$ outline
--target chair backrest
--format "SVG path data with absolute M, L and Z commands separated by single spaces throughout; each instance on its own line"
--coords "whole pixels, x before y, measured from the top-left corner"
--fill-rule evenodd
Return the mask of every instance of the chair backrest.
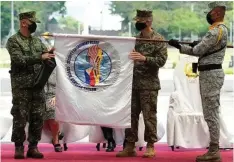
M 193 62 L 197 62 L 198 59 L 195 57 L 189 56 L 183 57 L 185 56 L 181 56 L 174 71 L 174 85 L 176 94 L 178 94 L 179 98 L 182 101 L 179 101 L 180 105 L 180 109 L 185 109 L 185 111 L 194 112 L 202 112 L 202 108 L 199 85 L 199 76 L 195 76 L 194 72 L 193 74 L 192 71 L 192 64 Z
M 13 95 L 11 93 L 11 82 L 10 78 L 9 69 L 0 69 L 1 74 L 0 77 L 0 96 L 9 96 Z

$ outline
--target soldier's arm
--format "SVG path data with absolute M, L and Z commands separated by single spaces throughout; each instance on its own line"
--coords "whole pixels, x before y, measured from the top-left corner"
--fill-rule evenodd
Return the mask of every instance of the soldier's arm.
M 158 46 L 157 50 L 153 51 L 156 53 L 155 56 L 156 57 L 150 57 L 146 56 L 146 60 L 145 63 L 150 65 L 155 66 L 159 68 L 163 67 L 165 64 L 167 60 L 168 56 L 166 43 L 157 43 L 157 48 Z
M 191 47 L 187 45 L 181 45 L 180 53 L 199 57 L 205 54 L 209 50 L 213 48 L 217 44 L 222 33 L 222 28 L 215 28 L 212 30 L 208 31 L 208 33 L 203 37 L 201 42 L 195 46 L 193 47 Z
M 34 56 L 36 55 L 28 56 L 23 55 L 23 54 L 19 45 L 14 39 L 10 38 L 9 39 L 7 42 L 6 47 L 10 55 L 11 61 L 12 62 L 16 65 L 21 66 L 31 65 L 39 63 L 42 61 L 41 56 L 42 55 Z
M 42 43 L 42 53 L 47 53 L 49 49 L 48 50 L 44 43 Z
M 49 77 L 48 83 L 50 87 L 50 91 L 52 92 L 49 92 L 53 94 L 53 97 L 55 97 L 56 89 L 56 70 L 55 68 L 51 74 L 50 79 Z
M 48 49 L 44 43 L 40 40 L 42 48 L 42 53 L 47 53 L 49 49 Z

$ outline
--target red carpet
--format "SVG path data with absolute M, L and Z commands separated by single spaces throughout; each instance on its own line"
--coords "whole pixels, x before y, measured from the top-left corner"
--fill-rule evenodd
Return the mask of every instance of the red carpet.
M 195 162 L 195 156 L 205 153 L 206 150 L 196 149 L 185 149 L 181 148 L 173 152 L 166 144 L 156 144 L 155 149 L 156 147 L 157 153 L 156 158 L 150 159 L 146 159 L 141 157 L 143 153 L 145 148 L 141 151 L 138 151 L 138 157 L 120 158 L 115 158 L 115 154 L 123 148 L 119 147 L 112 153 L 106 153 L 102 147 L 100 152 L 96 151 L 95 144 L 68 144 L 68 151 L 60 153 L 53 152 L 53 147 L 48 144 L 43 144 L 39 145 L 40 150 L 44 153 L 45 158 L 42 160 L 24 159 L 26 160 L 14 160 L 13 157 L 14 152 L 14 148 L 12 144 L 2 144 L 1 152 L 1 156 L 2 162 L 21 162 L 25 161 L 30 162 L 38 161 L 49 162 L 78 162 L 76 161 L 83 162 L 138 162 L 142 161 L 157 162 Z M 223 158 L 223 162 L 233 162 L 233 150 L 227 151 L 221 151 L 222 156 Z

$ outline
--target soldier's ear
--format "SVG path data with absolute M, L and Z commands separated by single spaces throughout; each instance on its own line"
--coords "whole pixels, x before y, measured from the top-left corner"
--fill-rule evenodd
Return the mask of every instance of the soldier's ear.
M 220 17 L 224 17 L 225 15 L 225 11 L 220 10 L 220 11 L 217 12 L 217 16 Z
M 146 21 L 146 25 L 149 26 L 153 25 L 152 24 L 152 21 Z
M 25 19 L 24 19 L 20 21 L 22 27 L 26 27 L 27 25 L 27 23 Z

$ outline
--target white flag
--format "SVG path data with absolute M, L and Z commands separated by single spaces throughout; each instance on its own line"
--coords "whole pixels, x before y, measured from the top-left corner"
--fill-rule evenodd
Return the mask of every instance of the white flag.
M 63 35 L 59 35 L 55 35 L 55 42 L 57 70 L 56 101 L 56 119 L 59 121 L 83 125 L 98 125 L 117 128 L 127 128 L 131 126 L 131 98 L 132 88 L 133 66 L 133 61 L 130 60 L 128 56 L 131 51 L 133 51 L 135 44 L 135 38 L 131 37 L 129 38 L 115 37 L 93 36 Z

